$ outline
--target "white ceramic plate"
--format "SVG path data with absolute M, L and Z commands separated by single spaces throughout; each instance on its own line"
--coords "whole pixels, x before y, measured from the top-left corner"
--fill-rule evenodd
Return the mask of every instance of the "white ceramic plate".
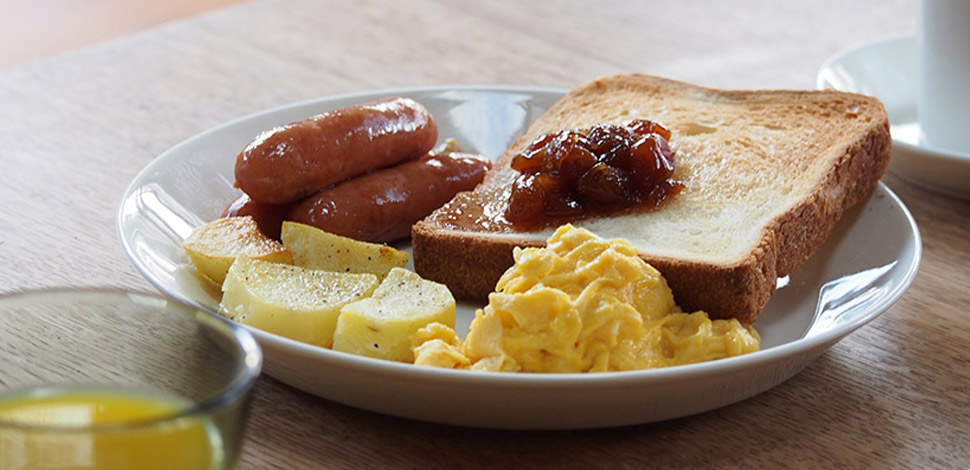
M 817 76 L 817 87 L 822 90 L 827 88 L 864 94 L 879 98 L 885 105 L 890 120 L 893 143 L 893 155 L 890 162 L 890 169 L 899 176 L 930 189 L 963 198 L 970 198 L 970 155 L 926 146 L 920 139 L 920 128 L 917 118 L 917 49 L 915 36 L 907 35 L 878 40 L 851 47 L 836 54 L 823 64 Z
M 755 324 L 763 338 L 763 350 L 746 356 L 667 369 L 595 374 L 505 374 L 431 369 L 355 356 L 303 344 L 253 329 L 265 353 L 264 370 L 273 377 L 312 394 L 352 406 L 398 416 L 443 423 L 481 427 L 528 429 L 592 428 L 651 422 L 695 414 L 740 401 L 777 385 L 801 370 L 832 344 L 880 314 L 906 290 L 916 273 L 922 249 L 917 229 L 905 206 L 882 184 L 871 197 L 845 215 L 827 244 L 808 263 L 785 280 Z M 442 137 L 455 136 L 466 148 L 494 158 L 563 92 L 558 90 L 526 88 L 492 87 L 484 88 L 432 88 L 392 90 L 333 97 L 291 105 L 251 115 L 197 135 L 159 156 L 136 177 L 123 197 L 118 216 L 119 237 L 132 262 L 158 289 L 182 302 L 215 313 L 219 299 L 192 274 L 179 243 L 194 227 L 217 217 L 238 192 L 232 186 L 235 155 L 259 131 L 321 112 L 393 95 L 409 96 L 424 104 L 436 117 Z M 457 326 L 463 336 L 477 305 L 460 304 Z

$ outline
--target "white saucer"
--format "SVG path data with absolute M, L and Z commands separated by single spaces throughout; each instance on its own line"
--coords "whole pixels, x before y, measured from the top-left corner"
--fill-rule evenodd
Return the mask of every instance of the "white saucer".
M 920 139 L 920 128 L 917 119 L 916 91 L 917 81 L 917 49 L 915 36 L 907 35 L 873 41 L 845 49 L 828 59 L 821 67 L 817 77 L 817 87 L 860 93 L 877 97 L 884 103 L 890 120 L 893 143 L 893 153 L 889 169 L 903 178 L 936 191 L 963 198 L 970 198 L 970 155 L 926 146 Z

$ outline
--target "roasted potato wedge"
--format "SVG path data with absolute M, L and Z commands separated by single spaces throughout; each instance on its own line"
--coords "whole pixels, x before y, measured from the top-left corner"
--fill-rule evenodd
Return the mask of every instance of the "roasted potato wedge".
M 340 273 L 307 269 L 301 267 L 239 257 L 232 265 L 227 274 L 223 287 L 223 296 L 220 308 L 222 314 L 228 318 L 243 324 L 295 340 L 323 347 L 331 347 L 336 326 L 342 307 L 350 303 L 370 296 L 380 284 L 375 275 L 367 273 Z
M 244 256 L 254 259 L 290 264 L 294 261 L 291 251 L 280 243 L 264 236 L 251 216 L 218 219 L 196 228 L 184 242 L 182 246 L 192 263 L 199 272 L 217 284 L 222 284 L 230 267 L 238 256 Z
M 282 244 L 292 251 L 295 265 L 307 268 L 338 272 L 363 273 L 371 273 L 383 279 L 392 268 L 405 266 L 409 259 L 409 254 L 386 245 L 359 241 L 349 238 L 329 233 L 315 227 L 294 222 L 287 221 L 282 224 L 281 238 Z
M 454 328 L 456 303 L 454 298 L 446 286 L 422 278 L 413 272 L 400 268 L 393 268 L 371 297 L 347 304 L 341 310 L 334 334 L 333 349 L 360 355 L 403 362 L 414 362 L 410 337 L 419 329 L 431 323 L 438 322 Z

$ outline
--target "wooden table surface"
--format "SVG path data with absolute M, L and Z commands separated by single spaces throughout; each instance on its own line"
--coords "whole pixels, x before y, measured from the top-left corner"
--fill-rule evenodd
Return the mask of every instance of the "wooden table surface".
M 33 0 L 26 2 L 19 0 L 0 0 L 0 45 L 0 67 L 24 63 L 139 31 L 178 19 L 244 2 L 244 0 Z
M 154 292 L 126 258 L 117 239 L 114 216 L 122 191 L 139 170 L 168 148 L 197 133 L 241 115 L 300 100 L 341 93 L 393 87 L 456 84 L 503 84 L 568 88 L 605 74 L 629 71 L 656 74 L 718 88 L 814 88 L 816 70 L 827 57 L 848 45 L 915 31 L 916 6 L 912 0 L 738 1 L 647 2 L 379 1 L 268 0 L 244 4 L 20 66 L 0 69 L 0 174 L 0 291 L 61 286 L 104 286 Z M 242 462 L 243 468 L 552 468 L 575 467 L 642 468 L 970 468 L 970 236 L 970 203 L 928 191 L 890 174 L 883 181 L 902 198 L 920 226 L 924 248 L 921 270 L 909 291 L 883 315 L 834 346 L 802 373 L 761 395 L 723 409 L 673 421 L 612 429 L 559 432 L 511 432 L 450 427 L 383 416 L 318 399 L 264 376 L 257 385 Z

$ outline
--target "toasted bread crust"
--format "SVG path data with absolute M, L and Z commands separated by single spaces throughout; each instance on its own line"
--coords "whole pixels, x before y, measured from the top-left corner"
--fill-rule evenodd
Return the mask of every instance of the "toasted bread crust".
M 415 269 L 423 278 L 446 284 L 457 299 L 483 300 L 493 291 L 499 278 L 513 263 L 512 251 L 517 246 L 526 247 L 543 245 L 530 240 L 520 240 L 514 243 L 509 240 L 496 241 L 488 237 L 452 231 L 441 231 L 422 221 L 412 227 L 412 257 Z
M 779 256 L 776 262 L 777 277 L 786 276 L 803 263 L 824 243 L 845 210 L 859 202 L 872 191 L 887 168 L 891 151 L 891 139 L 887 119 L 885 126 L 873 129 L 864 137 L 847 146 L 843 155 L 811 197 L 778 218 L 776 227 L 765 230 L 777 234 Z
M 839 139 L 840 148 L 825 149 L 835 157 L 823 163 L 826 167 L 811 181 L 792 181 L 805 194 L 797 202 L 765 223 L 758 238 L 744 255 L 730 262 L 711 262 L 658 255 L 645 248 L 641 257 L 658 269 L 667 280 L 679 305 L 686 311 L 705 310 L 714 318 L 735 318 L 744 323 L 752 323 L 774 292 L 777 278 L 788 274 L 804 262 L 824 243 L 844 211 L 864 198 L 876 185 L 888 166 L 891 144 L 888 120 L 881 103 L 872 98 L 838 92 L 792 91 L 718 91 L 656 77 L 635 74 L 606 77 L 578 88 L 559 101 L 510 147 L 476 191 L 501 185 L 507 176 L 499 172 L 509 159 L 538 134 L 564 127 L 579 101 L 586 107 L 592 106 L 588 98 L 622 88 L 624 93 L 665 93 L 699 95 L 698 106 L 705 106 L 704 100 L 730 100 L 732 104 L 752 102 L 752 108 L 781 99 L 794 108 L 818 105 L 819 100 L 830 102 L 834 114 L 847 105 L 862 116 L 867 124 Z M 416 271 L 426 278 L 448 285 L 457 298 L 484 300 L 503 272 L 513 264 L 512 251 L 515 246 L 541 246 L 544 241 L 530 234 L 497 237 L 483 229 L 445 227 L 435 213 L 412 227 L 413 258 Z M 475 202 L 473 194 L 462 196 Z M 451 210 L 448 204 L 438 212 Z M 608 110 L 596 112 L 613 116 Z

